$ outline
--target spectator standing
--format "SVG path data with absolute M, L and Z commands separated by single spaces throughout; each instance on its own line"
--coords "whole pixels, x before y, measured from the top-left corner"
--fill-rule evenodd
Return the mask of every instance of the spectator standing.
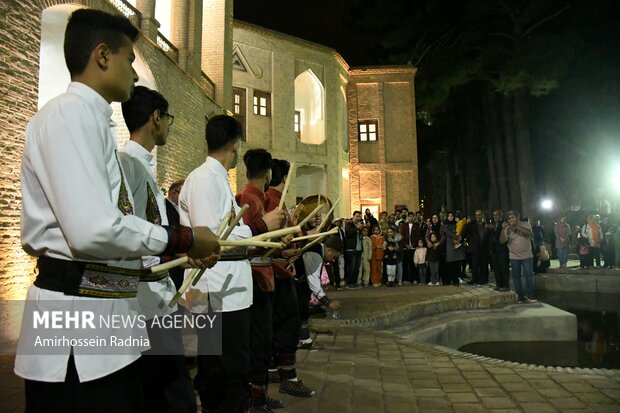
M 593 267 L 595 261 L 597 266 L 597 267 L 601 267 L 600 252 L 601 242 L 603 238 L 603 234 L 600 225 L 596 221 L 594 216 L 588 216 L 587 223 L 583 226 L 581 234 L 583 237 L 587 238 L 589 245 L 589 249 Z
M 496 282 L 496 291 L 509 291 L 509 252 L 506 244 L 500 242 L 500 237 L 503 230 L 502 224 L 503 220 L 502 213 L 499 209 L 493 212 L 493 223 L 491 224 L 492 228 L 489 242 L 490 246 L 490 250 L 491 266 L 493 270 Z
M 384 244 L 385 240 L 378 225 L 373 226 L 373 233 L 371 237 L 372 249 L 371 272 L 371 282 L 373 287 L 377 287 L 381 286 L 382 271 L 384 250 Z
M 500 238 L 500 243 L 506 243 L 509 251 L 510 262 L 512 270 L 514 286 L 520 303 L 534 303 L 538 301 L 533 299 L 534 292 L 533 277 L 533 256 L 531 242 L 532 232 L 531 225 L 527 222 L 519 221 L 519 214 L 514 211 L 508 211 L 508 222 L 503 223 L 503 229 Z M 526 282 L 526 290 L 523 291 L 521 279 L 521 275 L 522 269 L 525 276 Z
M 402 286 L 402 276 L 403 272 L 402 259 L 402 251 L 400 247 L 401 242 L 402 238 L 400 234 L 393 229 L 389 227 L 387 234 L 386 243 L 393 242 L 395 243 L 395 248 L 398 254 L 397 255 L 396 280 L 399 286 Z
M 438 238 L 435 233 L 432 233 L 429 240 L 428 244 L 427 255 L 427 260 L 429 261 L 430 273 L 430 280 L 428 284 L 429 286 L 433 285 L 440 286 L 439 279 L 439 264 L 441 256 L 440 248 L 441 244 Z
M 368 286 L 370 282 L 371 270 L 372 248 L 372 243 L 371 239 L 368 235 L 368 228 L 363 226 L 362 231 L 362 256 L 357 283 L 358 286 L 364 287 Z
M 376 225 L 378 225 L 378 221 L 373 215 L 370 210 L 370 209 L 367 208 L 365 211 L 365 215 L 364 218 L 365 224 L 371 228 L 372 228 Z
M 446 267 L 443 282 L 444 285 L 451 285 L 459 286 L 460 267 L 465 258 L 464 249 L 461 244 L 461 239 L 456 232 L 456 223 L 454 213 L 448 212 L 446 221 L 443 226 L 443 238 L 445 239 L 446 255 Z
M 555 225 L 554 231 L 555 237 L 555 246 L 557 251 L 559 262 L 560 268 L 566 268 L 567 264 L 568 258 L 569 243 L 571 234 L 571 229 L 570 225 L 566 223 L 566 216 L 560 216 L 559 221 Z
M 616 269 L 620 268 L 620 220 L 618 220 L 617 223 L 615 231 L 613 235 L 614 251 Z
M 532 228 L 533 238 L 534 250 L 537 251 L 540 246 L 545 244 L 544 243 L 546 235 L 544 226 L 541 224 L 540 220 L 536 220 L 536 225 Z
M 392 288 L 395 284 L 395 280 L 398 262 L 398 253 L 396 243 L 392 241 L 388 241 L 386 249 L 384 256 L 384 262 L 386 269 L 388 280 L 387 286 Z
M 419 275 L 419 281 L 421 285 L 426 284 L 427 264 L 427 248 L 426 248 L 423 240 L 419 239 L 414 255 L 414 263 Z
M 347 288 L 353 289 L 357 288 L 356 283 L 359 273 L 359 269 L 361 261 L 362 249 L 362 236 L 361 229 L 363 225 L 362 219 L 360 211 L 354 211 L 352 219 L 345 223 L 345 269 L 347 273 Z
M 489 246 L 489 238 L 490 234 L 486 227 L 484 215 L 481 210 L 475 210 L 475 219 L 466 225 L 462 235 L 466 240 L 466 253 L 469 254 L 472 273 L 472 284 L 475 286 L 488 284 Z
M 400 234 L 402 238 L 401 245 L 403 252 L 403 283 L 408 284 L 412 283 L 414 280 L 414 271 L 413 258 L 415 245 L 417 245 L 417 239 L 419 232 L 419 227 L 415 221 L 413 211 L 407 215 L 407 222 L 401 222 L 400 227 Z

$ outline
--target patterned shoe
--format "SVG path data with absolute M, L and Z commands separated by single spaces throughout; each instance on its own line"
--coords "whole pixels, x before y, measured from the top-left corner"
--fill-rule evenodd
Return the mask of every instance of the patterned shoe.
M 285 393 L 295 397 L 312 397 L 315 393 L 315 391 L 309 388 L 303 384 L 302 380 L 293 381 L 291 380 L 287 380 L 282 382 L 279 389 L 280 393 Z
M 285 407 L 285 403 L 283 401 L 267 397 L 267 406 L 271 409 L 280 409 Z
M 275 383 L 279 384 L 281 381 L 279 371 L 276 369 L 270 369 L 268 372 L 268 379 L 269 383 Z
M 251 413 L 273 413 L 273 411 L 266 405 L 262 405 L 264 406 L 250 406 L 249 410 L 246 412 Z

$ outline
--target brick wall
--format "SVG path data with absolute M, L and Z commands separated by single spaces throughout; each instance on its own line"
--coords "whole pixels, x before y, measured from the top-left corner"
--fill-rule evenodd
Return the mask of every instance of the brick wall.
M 22 298 L 34 275 L 34 262 L 21 249 L 19 234 L 21 197 L 19 186 L 20 164 L 26 123 L 37 111 L 41 13 L 45 8 L 63 3 L 72 4 L 79 2 L 7 0 L 0 3 L 0 62 L 0 202 L 0 299 Z M 183 178 L 192 170 L 204 161 L 206 154 L 206 144 L 204 138 L 205 116 L 212 116 L 222 112 L 210 96 L 206 96 L 198 81 L 189 76 L 153 42 L 143 37 L 136 44 L 135 49 L 150 69 L 158 89 L 170 101 L 170 112 L 176 116 L 167 145 L 158 150 L 158 176 L 161 186 L 167 188 L 173 181 Z M 116 13 L 115 8 L 105 0 L 87 0 L 80 3 L 90 7 Z M 119 129 L 121 140 L 126 139 L 128 135 L 122 124 Z M 115 113 L 115 120 L 122 119 Z

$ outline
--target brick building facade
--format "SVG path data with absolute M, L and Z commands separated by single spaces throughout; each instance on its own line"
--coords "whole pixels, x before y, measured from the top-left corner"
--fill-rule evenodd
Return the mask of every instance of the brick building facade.
M 49 0 L 27 1 L 8 0 L 0 4 L 0 84 L 0 299 L 22 298 L 34 275 L 34 262 L 21 249 L 19 231 L 21 197 L 19 188 L 20 164 L 26 123 L 46 100 L 63 91 L 69 80 L 65 68 L 49 59 L 50 50 L 61 50 L 58 34 L 64 32 L 63 20 L 77 7 L 89 7 L 127 15 L 143 31 L 135 47 L 137 58 L 135 66 L 141 78 L 140 83 L 158 90 L 170 101 L 170 110 L 175 119 L 167 145 L 156 150 L 158 180 L 163 188 L 185 176 L 205 160 L 204 124 L 207 118 L 235 109 L 235 91 L 244 90 L 246 141 L 244 148 L 265 147 L 274 155 L 298 163 L 297 178 L 286 201 L 291 206 L 300 197 L 319 192 L 333 199 L 342 198 L 338 215 L 349 215 L 351 210 L 370 203 L 384 210 L 401 203 L 413 207 L 418 201 L 413 79 L 415 71 L 410 68 L 369 68 L 365 75 L 358 69 L 351 70 L 336 51 L 313 43 L 233 20 L 231 0 L 173 0 L 169 16 L 170 35 L 168 40 L 158 31 L 160 24 L 156 19 L 156 0 L 86 0 L 66 2 Z M 368 145 L 359 141 L 358 119 L 378 119 L 379 141 Z M 116 104 L 114 118 L 119 125 L 119 147 L 128 136 L 120 112 L 120 105 Z M 229 177 L 234 187 L 244 183 L 245 171 L 241 169 Z M 261 96 L 269 98 L 270 116 L 261 115 Z M 54 79 L 51 91 L 38 82 L 46 74 Z M 255 116 L 254 97 L 259 102 Z

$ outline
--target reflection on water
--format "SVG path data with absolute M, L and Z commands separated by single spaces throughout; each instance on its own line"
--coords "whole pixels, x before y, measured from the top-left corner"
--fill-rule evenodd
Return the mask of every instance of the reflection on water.
M 560 293 L 555 292 L 537 296 L 540 300 L 576 315 L 578 323 L 578 342 L 508 342 L 474 343 L 461 347 L 461 351 L 522 363 L 551 366 L 597 368 L 620 369 L 620 296 L 616 294 Z

